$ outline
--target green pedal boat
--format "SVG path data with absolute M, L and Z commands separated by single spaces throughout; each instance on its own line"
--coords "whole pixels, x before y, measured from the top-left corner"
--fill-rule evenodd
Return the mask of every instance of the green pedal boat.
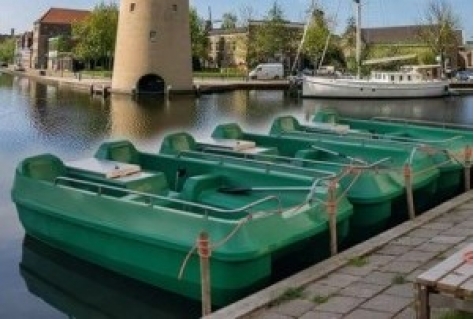
M 333 145 L 326 145 L 306 139 L 287 137 L 278 137 L 245 132 L 235 123 L 217 126 L 209 140 L 195 141 L 188 133 L 178 133 L 167 136 L 162 143 L 160 153 L 183 158 L 197 158 L 205 160 L 254 167 L 267 167 L 298 175 L 308 175 L 312 172 L 320 174 L 321 178 L 337 180 L 355 209 L 351 221 L 350 243 L 361 241 L 381 232 L 392 224 L 408 217 L 403 174 L 397 170 L 391 169 L 392 166 L 401 165 L 412 157 L 414 173 L 413 185 L 415 202 L 420 210 L 427 197 L 433 195 L 439 173 L 438 169 L 429 169 L 433 164 L 432 158 L 422 152 L 417 152 L 412 156 L 413 149 L 360 147 L 359 145 L 346 145 L 343 150 L 349 155 L 335 154 L 328 149 L 335 149 Z M 373 154 L 369 157 L 362 155 L 361 150 Z
M 24 159 L 16 169 L 12 195 L 21 222 L 27 234 L 66 252 L 119 273 L 194 299 L 201 299 L 199 258 L 195 252 L 197 236 L 204 231 L 209 234 L 212 251 L 210 263 L 212 302 L 217 306 L 228 304 L 269 283 L 281 265 L 306 265 L 329 256 L 330 236 L 327 208 L 328 186 L 319 178 L 292 175 L 275 170 L 222 163 L 218 165 L 206 161 L 143 153 L 138 151 L 129 141 L 105 142 L 93 158 L 66 163 L 49 153 Z M 342 241 L 347 237 L 352 207 L 338 187 L 336 194 L 340 200 L 335 213 L 338 239 Z
M 388 139 L 374 138 L 370 136 L 360 136 L 356 134 L 337 134 L 322 132 L 319 129 L 315 130 L 313 126 L 300 124 L 297 119 L 291 116 L 283 116 L 275 119 L 269 134 L 280 137 L 292 137 L 306 140 L 310 140 L 331 150 L 342 153 L 347 153 L 348 149 L 357 148 L 356 153 L 368 159 L 377 159 L 380 155 L 378 150 L 389 149 L 399 149 L 412 150 L 413 154 L 423 153 L 430 157 L 433 162 L 429 169 L 435 170 L 439 171 L 439 177 L 432 194 L 425 199 L 428 206 L 433 206 L 462 192 L 464 186 L 463 179 L 464 163 L 461 161 L 448 150 L 417 141 L 403 141 Z M 395 162 L 401 172 L 403 166 L 408 160 L 402 159 Z M 352 156 L 352 149 L 348 154 Z M 411 156 L 408 162 L 413 161 Z

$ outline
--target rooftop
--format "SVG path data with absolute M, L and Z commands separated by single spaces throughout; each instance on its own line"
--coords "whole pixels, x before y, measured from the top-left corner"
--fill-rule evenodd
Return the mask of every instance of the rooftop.
M 52 7 L 41 17 L 36 21 L 37 23 L 56 24 L 72 24 L 73 22 L 77 22 L 83 20 L 90 15 L 91 11 L 62 8 L 56 8 Z

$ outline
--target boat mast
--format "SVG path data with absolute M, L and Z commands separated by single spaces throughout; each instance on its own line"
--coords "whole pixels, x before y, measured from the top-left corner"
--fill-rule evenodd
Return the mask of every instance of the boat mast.
M 355 5 L 356 17 L 356 54 L 357 74 L 357 78 L 360 79 L 361 75 L 361 5 L 360 0 L 354 0 Z

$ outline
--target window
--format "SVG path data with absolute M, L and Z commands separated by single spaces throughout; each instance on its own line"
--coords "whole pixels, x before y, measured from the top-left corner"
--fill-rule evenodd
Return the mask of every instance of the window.
M 151 42 L 155 42 L 157 39 L 157 32 L 155 30 L 151 30 L 153 31 L 150 31 L 149 37 Z
M 392 74 L 390 78 L 393 83 L 395 80 L 395 76 L 393 75 Z
M 177 4 L 173 4 L 172 6 L 172 10 L 175 12 L 179 11 L 178 10 L 178 8 Z
M 401 74 L 399 77 L 399 81 L 403 81 L 403 76 Z
M 136 7 L 136 3 L 131 3 L 130 6 L 130 12 L 134 12 Z
M 408 81 L 411 81 L 412 80 L 411 75 L 408 75 L 407 77 Z

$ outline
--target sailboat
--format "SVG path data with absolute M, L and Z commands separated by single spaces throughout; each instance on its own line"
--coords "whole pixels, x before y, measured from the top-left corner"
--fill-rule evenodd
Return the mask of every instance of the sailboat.
M 426 78 L 421 74 L 411 69 L 406 69 L 396 72 L 376 71 L 372 71 L 369 78 L 361 78 L 360 74 L 361 56 L 361 0 L 353 0 L 356 8 L 356 58 L 358 69 L 356 77 L 341 77 L 303 76 L 302 87 L 302 97 L 308 97 L 341 98 L 360 98 L 375 99 L 394 98 L 398 99 L 411 98 L 441 97 L 449 94 L 449 85 L 447 81 Z

